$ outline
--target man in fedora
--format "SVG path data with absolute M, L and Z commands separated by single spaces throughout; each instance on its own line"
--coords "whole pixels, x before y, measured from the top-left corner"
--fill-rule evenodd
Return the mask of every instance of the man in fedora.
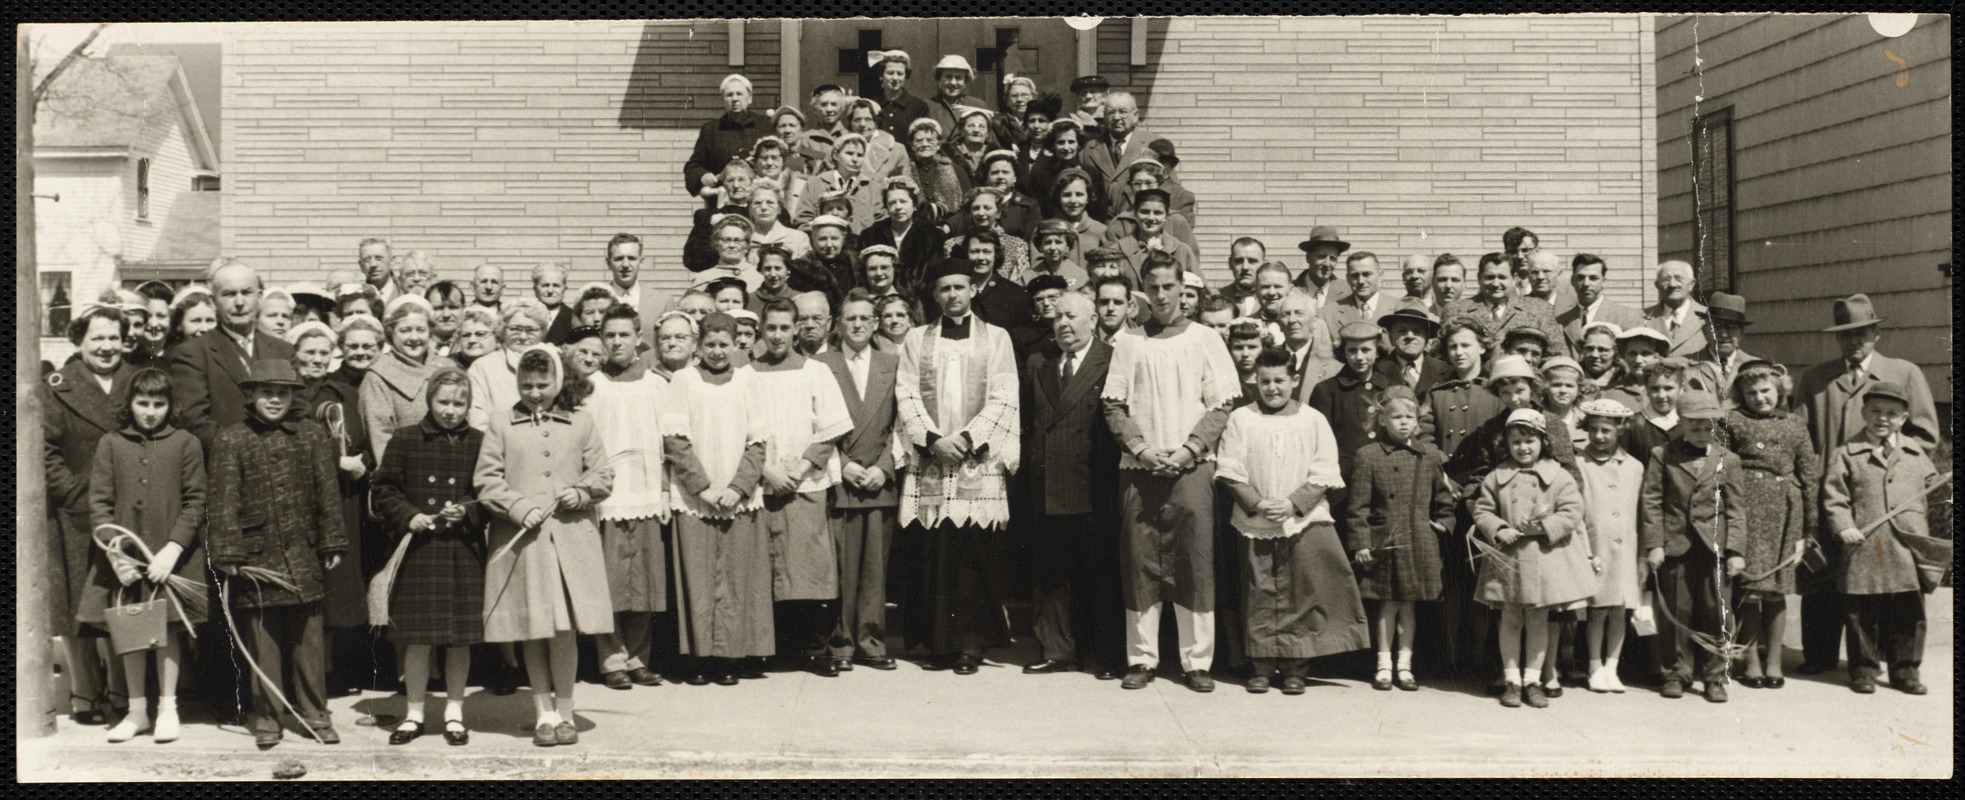
M 952 141 L 960 136 L 960 121 L 968 112 L 961 112 L 957 109 L 964 106 L 989 111 L 985 102 L 965 93 L 976 73 L 967 60 L 959 55 L 949 55 L 944 57 L 935 65 L 934 76 L 939 92 L 935 97 L 927 101 L 927 117 L 936 121 L 944 133 L 944 139 Z M 1000 147 L 999 143 L 991 141 L 989 148 Z
M 1822 332 L 1834 334 L 1841 357 L 1815 365 L 1802 373 L 1793 396 L 1807 414 L 1811 437 L 1825 471 L 1831 456 L 1863 431 L 1862 397 L 1876 383 L 1892 383 L 1903 389 L 1909 404 L 1909 416 L 1901 434 L 1916 441 L 1928 452 L 1935 452 L 1939 430 L 1932 393 L 1920 368 L 1913 363 L 1876 352 L 1881 320 L 1867 295 L 1857 294 L 1833 302 L 1833 323 Z M 1817 674 L 1835 669 L 1846 619 L 1842 595 L 1835 590 L 1833 569 L 1810 570 L 1805 565 L 1797 569 L 1797 588 L 1802 595 L 1801 621 L 1804 661 L 1800 673 Z M 1837 548 L 1835 532 L 1824 530 L 1818 539 L 1832 556 Z
M 1696 388 L 1711 393 L 1725 402 L 1740 366 L 1760 358 L 1744 351 L 1741 346 L 1746 328 L 1752 324 L 1746 314 L 1746 302 L 1742 296 L 1714 291 L 1708 298 L 1708 332 L 1711 340 L 1707 348 L 1694 356 L 1692 365 L 1686 370 L 1686 389 Z
M 1612 323 L 1620 330 L 1643 324 L 1644 316 L 1639 310 L 1609 300 L 1605 296 L 1607 264 L 1601 257 L 1588 253 L 1579 253 L 1571 261 L 1570 284 L 1575 296 L 1575 305 L 1560 312 L 1556 321 L 1562 327 L 1565 343 L 1572 357 L 1582 361 L 1584 334 L 1590 327 L 1602 322 Z
M 1413 390 L 1415 396 L 1423 396 L 1435 385 L 1453 375 L 1451 367 L 1437 357 L 1429 357 L 1426 352 L 1430 343 L 1438 334 L 1441 321 L 1426 308 L 1424 303 L 1409 297 L 1401 300 L 1397 308 L 1377 319 L 1377 325 L 1386 332 L 1380 338 L 1389 340 L 1390 346 L 1374 366 L 1372 384 L 1380 386 L 1403 385 Z
M 1705 317 L 1706 307 L 1692 297 L 1697 284 L 1692 265 L 1682 261 L 1669 261 L 1659 265 L 1654 282 L 1658 293 L 1658 303 L 1644 309 L 1644 324 L 1665 333 L 1671 343 L 1665 355 L 1692 358 L 1708 346 Z
M 1328 304 L 1339 292 L 1333 283 L 1341 255 L 1350 249 L 1350 243 L 1343 241 L 1333 226 L 1313 226 L 1309 238 L 1299 243 L 1299 249 L 1304 252 L 1307 265 L 1306 269 L 1297 276 L 1295 283 L 1300 290 L 1310 298 L 1313 309 L 1321 315 Z

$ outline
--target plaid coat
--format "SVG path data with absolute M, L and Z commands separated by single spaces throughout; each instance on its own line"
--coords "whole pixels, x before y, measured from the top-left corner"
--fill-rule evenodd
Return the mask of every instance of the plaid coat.
M 404 644 L 461 645 L 482 641 L 486 551 L 482 531 L 483 513 L 473 505 L 462 522 L 440 526 L 435 532 L 415 534 L 395 579 L 389 606 L 393 640 Z M 376 512 L 394 542 L 409 534 L 410 521 L 420 514 L 435 515 L 447 503 L 464 503 L 476 498 L 472 477 L 485 434 L 466 425 L 458 431 L 440 430 L 426 417 L 423 422 L 395 429 L 373 484 Z
M 1440 599 L 1443 590 L 1439 535 L 1430 528 L 1434 521 L 1451 530 L 1456 518 L 1454 497 L 1446 490 L 1442 455 L 1435 447 L 1419 442 L 1406 444 L 1377 439 L 1356 450 L 1353 466 L 1346 476 L 1347 549 L 1354 552 L 1366 548 L 1373 549 L 1374 565 L 1361 570 L 1357 581 L 1365 598 L 1404 601 L 1428 601 Z
M 245 422 L 221 430 L 215 438 L 210 471 L 210 493 L 207 547 L 213 566 L 257 566 L 283 574 L 299 589 L 295 592 L 241 578 L 232 578 L 236 605 L 247 608 L 292 606 L 321 601 L 326 595 L 325 556 L 345 554 L 349 547 L 343 521 L 334 443 L 323 427 L 310 420 L 285 419 L 275 425 L 249 415 Z

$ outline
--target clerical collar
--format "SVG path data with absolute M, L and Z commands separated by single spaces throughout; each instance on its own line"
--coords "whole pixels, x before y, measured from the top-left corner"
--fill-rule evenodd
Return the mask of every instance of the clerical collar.
M 965 314 L 958 318 L 945 315 L 941 320 L 941 331 L 943 338 L 956 339 L 967 338 L 970 333 L 971 327 L 972 314 Z

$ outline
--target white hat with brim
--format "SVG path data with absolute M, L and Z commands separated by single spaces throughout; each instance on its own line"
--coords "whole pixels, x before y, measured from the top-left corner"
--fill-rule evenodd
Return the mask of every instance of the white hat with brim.
M 948 55 L 941 58 L 933 68 L 936 73 L 948 70 L 958 70 L 964 72 L 973 80 L 976 72 L 962 55 Z

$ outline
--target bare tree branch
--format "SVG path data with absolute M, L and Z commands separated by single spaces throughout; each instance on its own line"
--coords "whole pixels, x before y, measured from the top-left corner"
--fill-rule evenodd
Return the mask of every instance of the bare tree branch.
M 48 89 L 59 76 L 77 59 L 81 56 L 106 27 L 106 24 L 99 24 L 78 44 L 67 53 L 63 58 L 42 80 L 34 89 L 34 96 L 37 101 L 44 97 Z

